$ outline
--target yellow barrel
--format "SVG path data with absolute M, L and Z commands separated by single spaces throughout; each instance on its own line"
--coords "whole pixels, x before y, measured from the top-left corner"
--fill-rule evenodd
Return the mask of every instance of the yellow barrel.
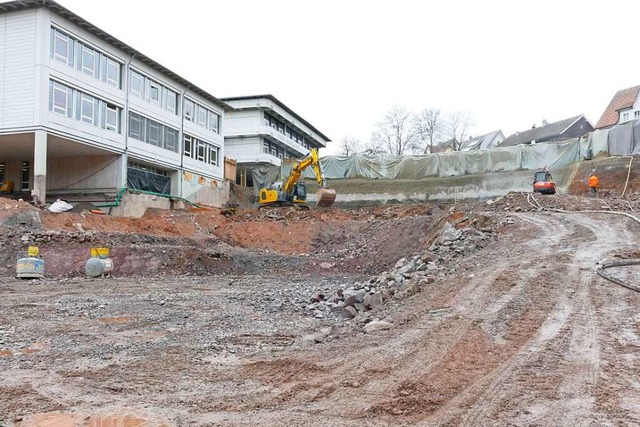
M 108 258 L 110 254 L 110 252 L 109 248 L 91 248 L 91 256 L 95 258 Z
M 28 249 L 28 256 L 31 257 L 39 257 L 39 247 L 35 246 L 29 246 Z

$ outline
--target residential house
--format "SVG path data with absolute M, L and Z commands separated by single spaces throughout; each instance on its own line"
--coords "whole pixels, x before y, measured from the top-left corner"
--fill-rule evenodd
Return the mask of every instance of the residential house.
M 640 85 L 618 91 L 614 96 L 600 118 L 595 127 L 597 129 L 610 127 L 614 125 L 624 123 L 631 120 L 640 119 Z
M 538 127 L 534 126 L 530 129 L 512 134 L 498 145 L 499 147 L 514 146 L 521 144 L 529 144 L 545 142 L 563 141 L 571 138 L 580 137 L 593 130 L 593 127 L 587 118 L 583 114 L 556 122 L 550 123 L 543 119 L 542 125 Z
M 431 152 L 433 154 L 456 151 L 457 146 L 458 148 L 458 143 L 457 139 L 453 138 L 452 139 L 445 141 L 434 143 Z
M 459 151 L 470 151 L 490 149 L 497 146 L 505 139 L 504 135 L 501 130 L 497 130 L 487 134 L 472 138 L 471 137 L 467 140 L 461 143 Z
M 299 159 L 305 157 L 312 148 L 321 149 L 331 140 L 310 123 L 274 96 L 268 95 L 244 96 L 221 99 L 234 108 L 226 113 L 225 118 L 224 140 L 227 156 L 237 161 L 239 176 L 245 176 L 253 168 L 268 165 L 280 166 L 283 160 L 290 159 Z
M 113 194 L 124 186 L 189 198 L 196 200 L 223 180 L 223 147 L 222 124 L 224 112 L 232 107 L 52 0 L 21 0 L 0 3 L 0 125 L 0 179 L 14 182 L 16 191 L 29 192 L 43 201 L 47 194 Z

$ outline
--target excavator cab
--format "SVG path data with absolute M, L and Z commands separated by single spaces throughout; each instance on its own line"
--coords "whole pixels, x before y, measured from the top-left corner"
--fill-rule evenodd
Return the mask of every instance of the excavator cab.
M 556 185 L 554 180 L 550 173 L 546 170 L 542 171 L 538 171 L 534 173 L 533 189 L 534 193 L 537 192 L 541 194 L 556 194 Z

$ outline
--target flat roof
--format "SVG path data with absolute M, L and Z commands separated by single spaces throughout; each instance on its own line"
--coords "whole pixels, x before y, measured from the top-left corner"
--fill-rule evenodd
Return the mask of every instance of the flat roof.
M 189 90 L 201 96 L 211 102 L 225 109 L 234 110 L 234 108 L 223 101 L 192 83 L 133 48 L 104 31 L 52 0 L 15 0 L 0 4 L 0 14 L 20 10 L 43 7 L 47 7 L 65 18 L 127 53 L 135 56 L 136 59 L 183 85 L 189 88 Z
M 274 96 L 270 94 L 263 94 L 265 95 L 246 96 L 242 96 L 221 98 L 221 100 L 227 102 L 238 101 L 251 100 L 255 99 L 264 98 L 271 100 L 308 127 L 328 142 L 332 141 L 325 135 L 303 118 L 279 100 Z

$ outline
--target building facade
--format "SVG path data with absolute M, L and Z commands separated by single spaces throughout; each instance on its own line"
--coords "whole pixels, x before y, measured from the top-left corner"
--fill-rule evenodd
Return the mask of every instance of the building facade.
M 0 3 L 0 65 L 0 118 L 0 181 L 14 181 L 14 191 L 30 193 L 43 202 L 47 194 L 111 194 L 124 187 L 163 193 L 198 201 L 223 181 L 224 159 L 222 124 L 228 105 L 52 1 L 23 0 Z
M 299 159 L 307 155 L 312 148 L 319 149 L 325 147 L 330 140 L 308 122 L 272 95 L 259 95 L 221 99 L 234 108 L 227 111 L 225 116 L 224 137 L 226 155 L 236 160 L 238 164 L 238 173 L 242 176 L 252 168 L 268 165 L 279 166 L 287 159 Z

